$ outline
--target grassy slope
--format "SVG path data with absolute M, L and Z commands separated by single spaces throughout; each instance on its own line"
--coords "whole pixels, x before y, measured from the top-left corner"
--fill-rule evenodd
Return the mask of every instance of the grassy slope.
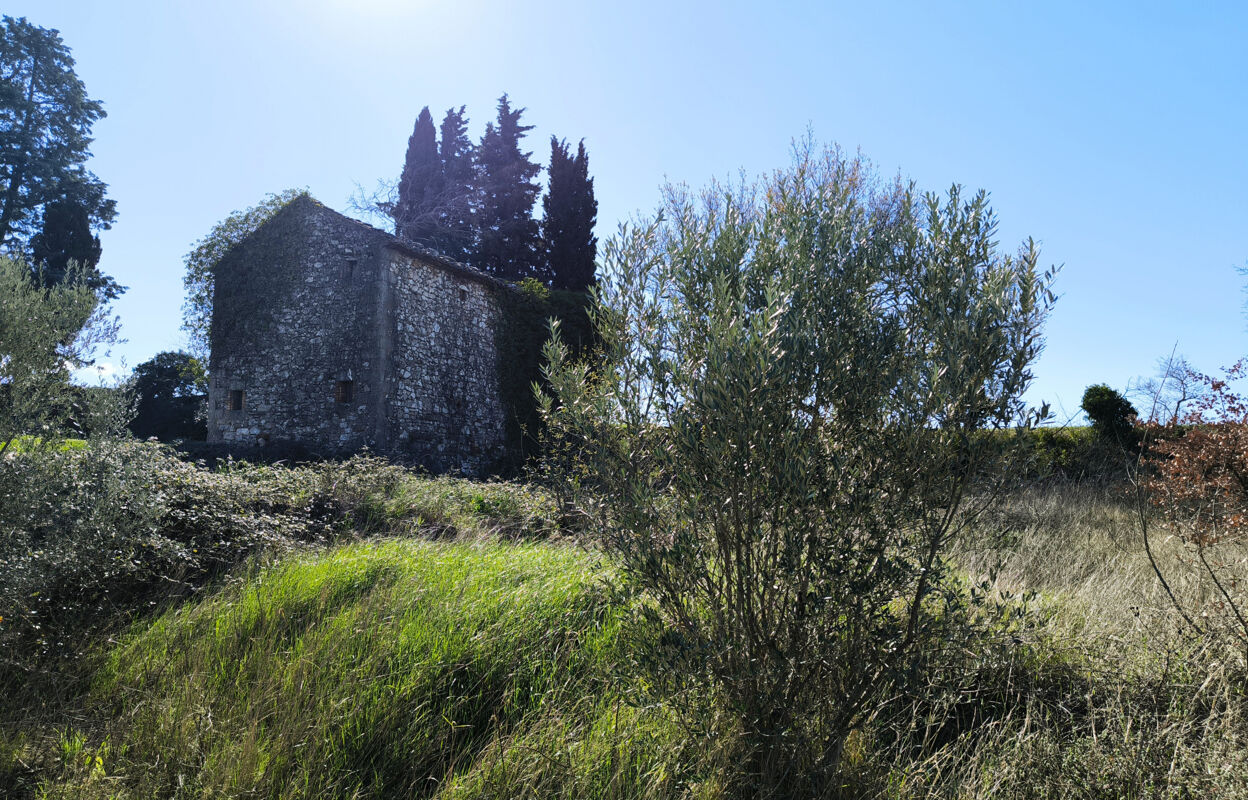
M 674 730 L 663 718 L 624 707 L 612 686 L 620 616 L 599 593 L 594 559 L 580 551 L 548 545 L 494 545 L 388 541 L 353 545 L 318 556 L 305 556 L 262 571 L 200 602 L 183 606 L 144 626 L 114 649 L 94 688 L 95 714 L 108 721 L 85 736 L 61 732 L 62 773 L 46 793 L 52 797 L 169 797 L 232 796 L 291 797 L 516 797 L 576 797 L 665 792 L 673 778 Z
M 598 588 L 602 565 L 594 555 L 560 545 L 387 540 L 296 557 L 239 575 L 233 583 L 139 626 L 112 649 L 84 708 L 48 726 L 0 739 L 0 763 L 43 759 L 38 776 L 47 797 L 439 797 L 443 798 L 718 797 L 729 746 L 685 738 L 663 709 L 634 709 L 624 700 L 640 682 L 621 634 L 624 614 Z M 959 677 L 938 676 L 946 716 L 996 703 L 996 708 L 937 749 L 883 746 L 888 730 L 866 730 L 851 745 L 849 796 L 989 798 L 1248 797 L 1248 713 L 1243 670 L 1216 644 L 1181 637 L 1157 587 L 1126 510 L 1093 493 L 1023 494 L 959 545 L 955 557 L 977 579 L 986 576 L 997 595 L 1026 590 L 1040 593 L 1025 624 L 1003 644 L 956 666 Z
M 407 798 L 571 797 L 668 795 L 679 770 L 676 730 L 661 715 L 628 708 L 613 688 L 621 614 L 599 592 L 595 560 L 578 550 L 550 545 L 447 544 L 390 539 L 290 560 L 146 624 L 113 650 L 95 685 L 95 715 L 106 722 L 60 733 L 60 777 L 44 788 L 50 798 L 165 798 L 169 796 L 262 796 L 266 798 Z

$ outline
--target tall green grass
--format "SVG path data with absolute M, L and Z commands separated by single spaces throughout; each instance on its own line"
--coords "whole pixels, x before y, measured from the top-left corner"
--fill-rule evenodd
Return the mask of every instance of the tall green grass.
M 456 544 L 396 540 L 347 546 L 329 553 L 302 556 L 250 574 L 206 599 L 180 607 L 137 629 L 113 649 L 93 688 L 92 718 L 102 721 L 58 734 L 72 744 L 57 776 L 40 791 L 46 797 L 399 797 L 632 796 L 661 791 L 681 776 L 679 736 L 663 714 L 627 708 L 616 689 L 621 611 L 601 593 L 597 558 L 574 549 L 540 545 Z

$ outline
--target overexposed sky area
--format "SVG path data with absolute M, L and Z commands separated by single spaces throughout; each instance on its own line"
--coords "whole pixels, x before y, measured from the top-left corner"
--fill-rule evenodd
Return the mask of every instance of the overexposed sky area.
M 102 269 L 130 289 L 116 305 L 127 342 L 114 349 L 107 363 L 136 365 L 162 350 L 181 348 L 182 257 L 220 218 L 287 187 L 307 187 L 320 201 L 343 211 L 355 190 L 398 175 L 415 115 L 427 104 L 438 120 L 448 107 L 466 105 L 476 139 L 505 91 L 533 126 L 527 146 L 544 163 L 550 135 L 586 142 L 599 202 L 599 236 L 608 237 L 620 221 L 655 208 L 665 179 L 700 186 L 712 178 L 755 174 L 787 165 L 791 141 L 806 134 L 864 152 L 886 174 L 901 173 L 934 190 L 956 182 L 991 192 L 1006 250 L 1031 235 L 1042 243 L 1044 262 L 1062 264 L 1057 305 L 1029 399 L 1075 414 L 1084 386 L 1101 381 L 1122 389 L 1175 347 L 1208 372 L 1248 354 L 1241 267 L 1248 259 L 1248 6 L 1241 3 L 1105 2 L 649 2 L 614 3 L 358 0 L 111 0 L 9 0 L 3 12 L 61 31 L 91 96 L 104 102 L 109 117 L 97 124 L 91 167 L 118 201 L 118 222 L 102 235 Z

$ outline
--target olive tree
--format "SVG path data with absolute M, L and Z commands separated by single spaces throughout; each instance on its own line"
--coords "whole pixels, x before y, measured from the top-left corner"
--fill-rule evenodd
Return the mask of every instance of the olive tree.
M 85 408 L 90 397 L 69 384 L 68 369 L 86 365 L 97 346 L 115 340 L 117 320 L 108 316 L 107 307 L 100 302 L 102 290 L 91 287 L 90 274 L 71 262 L 64 280 L 50 287 L 43 286 L 39 274 L 22 261 L 0 255 L 0 456 L 4 455 L 20 435 L 34 437 L 27 443 L 54 442 L 74 416 L 81 427 L 84 414 L 94 415 L 94 410 Z
M 1041 327 L 1054 298 L 1030 240 L 1015 258 L 998 251 L 995 218 L 984 193 L 921 194 L 899 181 L 881 182 L 861 159 L 800 148 L 791 167 L 746 188 L 714 186 L 699 196 L 672 188 L 654 219 L 623 227 L 605 247 L 594 315 L 604 347 L 601 363 L 572 363 L 556 334 L 547 346 L 549 393 L 541 399 L 551 436 L 550 474 L 618 562 L 622 583 L 638 593 L 641 611 L 660 627 L 666 674 L 686 677 L 734 719 L 749 749 L 744 771 L 760 788 L 779 792 L 836 771 L 848 733 L 864 724 L 934 636 L 932 607 L 946 584 L 945 543 L 966 516 L 968 488 L 988 473 L 1007 436 L 972 436 L 979 429 L 1027 427 L 1046 411 L 1028 412 L 1021 399 L 1042 344 Z

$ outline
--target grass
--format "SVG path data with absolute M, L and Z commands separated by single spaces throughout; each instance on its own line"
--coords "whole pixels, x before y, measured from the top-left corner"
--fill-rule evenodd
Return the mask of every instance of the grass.
M 580 550 L 555 546 L 389 540 L 356 544 L 254 570 L 202 601 L 178 607 L 139 627 L 115 646 L 97 676 L 82 724 L 43 732 L 45 771 L 56 775 L 37 789 L 43 797 L 514 797 L 518 779 L 544 797 L 611 796 L 612 787 L 666 786 L 676 779 L 680 765 L 668 763 L 680 738 L 663 714 L 627 708 L 613 687 L 622 614 L 601 592 L 597 559 Z M 36 757 L 37 737 L 9 740 L 10 759 Z
M 199 597 L 139 622 L 102 651 L 86 696 L 0 718 L 0 795 L 51 798 L 254 797 L 573 798 L 728 798 L 739 751 L 732 730 L 714 718 L 703 719 L 705 735 L 689 736 L 666 705 L 637 703 L 647 689 L 625 607 L 602 587 L 610 566 L 592 552 L 561 543 L 525 541 L 525 531 L 555 525 L 554 511 L 530 489 L 442 480 L 403 480 L 371 498 L 378 524 L 436 536 L 379 539 L 253 562 Z M 995 621 L 971 627 L 928 665 L 928 680 L 911 696 L 895 698 L 849 742 L 843 781 L 828 796 L 897 798 L 1248 798 L 1248 666 L 1221 638 L 1184 633 L 1140 546 L 1132 508 L 1107 489 L 1051 488 L 1022 491 L 959 539 L 951 555 L 976 591 L 966 613 Z M 1183 602 L 1211 616 L 1217 612 L 1178 543 L 1158 531 L 1155 544 Z M 1244 553 L 1227 551 L 1223 557 L 1242 566 Z
M 28 435 L 16 436 L 9 444 L 5 453 L 14 455 L 35 450 L 48 445 L 42 438 Z M 87 440 L 79 438 L 65 438 L 51 441 L 56 442 L 55 449 L 61 451 L 81 450 L 87 446 Z
M 1010 715 L 978 732 L 972 748 L 938 755 L 925 771 L 940 767 L 942 791 L 930 793 L 961 798 L 1016 797 L 1093 798 L 1152 797 L 1248 797 L 1248 666 L 1230 638 L 1212 632 L 1202 637 L 1185 628 L 1161 586 L 1143 548 L 1136 508 L 1122 490 L 1082 487 L 1048 487 L 1021 491 L 959 543 L 954 559 L 972 575 L 986 580 L 1000 596 L 1035 592 L 1040 610 L 1017 647 L 1032 654 L 1031 674 L 1010 679 L 1019 689 Z M 1156 561 L 1172 583 L 1180 602 L 1210 623 L 1223 613 L 1180 542 L 1153 526 Z M 1248 575 L 1245 548 L 1228 545 L 1219 553 L 1234 574 Z M 1061 676 L 1058 695 L 1044 696 Z M 898 796 L 930 796 L 926 790 Z

